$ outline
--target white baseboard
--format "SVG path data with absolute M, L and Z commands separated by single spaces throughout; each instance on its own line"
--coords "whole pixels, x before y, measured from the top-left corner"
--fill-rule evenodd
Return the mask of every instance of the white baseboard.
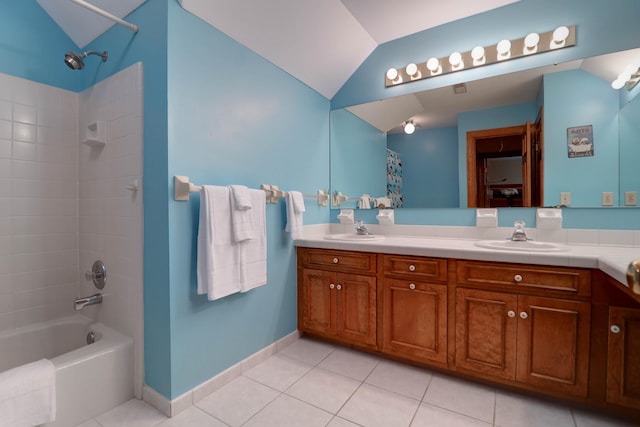
M 144 384 L 142 396 L 144 401 L 157 409 L 168 417 L 174 417 L 203 399 L 210 394 L 233 380 L 273 355 L 296 340 L 300 337 L 300 333 L 296 330 L 275 342 L 253 354 L 206 381 L 174 399 L 170 400 L 152 388 Z

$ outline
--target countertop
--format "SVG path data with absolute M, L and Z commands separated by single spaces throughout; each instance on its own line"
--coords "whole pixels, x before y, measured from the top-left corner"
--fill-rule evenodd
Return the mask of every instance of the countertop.
M 587 268 L 598 268 L 628 288 L 626 272 L 630 262 L 640 257 L 640 247 L 593 245 L 562 244 L 568 250 L 556 252 L 540 252 L 487 249 L 475 245 L 476 239 L 421 237 L 386 235 L 383 240 L 375 241 L 355 241 L 331 240 L 325 239 L 323 235 L 314 235 L 295 240 L 295 246 L 303 247 L 346 250 L 367 252 L 475 260 Z

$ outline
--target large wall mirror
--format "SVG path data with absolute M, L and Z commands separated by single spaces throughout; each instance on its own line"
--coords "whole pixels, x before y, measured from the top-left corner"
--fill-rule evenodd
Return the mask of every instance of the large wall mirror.
M 640 192 L 640 177 L 635 163 L 640 156 L 640 97 L 634 95 L 640 91 L 638 86 L 629 93 L 626 89 L 614 90 L 610 82 L 629 64 L 640 62 L 640 49 L 625 51 L 469 82 L 331 111 L 331 191 L 352 198 L 341 203 L 340 208 L 356 207 L 358 198 L 364 194 L 391 203 L 393 207 L 424 208 L 531 206 L 547 206 L 594 207 L 603 205 L 603 193 L 613 193 L 613 206 L 626 206 L 635 192 Z M 412 135 L 403 132 L 403 125 L 411 120 L 416 127 Z M 469 135 L 476 135 L 474 151 L 470 151 Z

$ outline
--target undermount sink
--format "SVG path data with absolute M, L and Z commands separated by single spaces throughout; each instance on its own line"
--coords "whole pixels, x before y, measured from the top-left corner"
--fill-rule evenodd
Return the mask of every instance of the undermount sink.
M 353 233 L 346 233 L 342 234 L 333 234 L 325 235 L 324 239 L 330 240 L 349 241 L 367 242 L 380 241 L 384 239 L 384 235 L 375 235 L 371 234 L 361 235 Z
M 483 248 L 510 251 L 544 252 L 557 252 L 568 251 L 569 247 L 561 244 L 545 242 L 540 242 L 531 240 L 523 241 L 501 240 L 488 240 L 484 241 L 478 241 L 474 242 L 474 245 Z

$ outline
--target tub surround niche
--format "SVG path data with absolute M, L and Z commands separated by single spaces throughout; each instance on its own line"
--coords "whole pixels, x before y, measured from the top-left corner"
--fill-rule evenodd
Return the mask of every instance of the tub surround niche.
M 627 263 L 637 255 L 638 247 L 583 245 L 573 244 L 567 252 L 541 253 L 486 250 L 476 247 L 471 239 L 451 238 L 419 238 L 387 235 L 382 242 L 338 242 L 309 234 L 307 238 L 296 241 L 298 269 L 298 328 L 302 333 L 473 379 L 586 405 L 633 419 L 640 417 L 640 400 L 635 392 L 640 386 L 637 370 L 630 369 L 625 355 L 637 350 L 636 333 L 640 315 L 640 295 L 634 294 L 623 281 Z

